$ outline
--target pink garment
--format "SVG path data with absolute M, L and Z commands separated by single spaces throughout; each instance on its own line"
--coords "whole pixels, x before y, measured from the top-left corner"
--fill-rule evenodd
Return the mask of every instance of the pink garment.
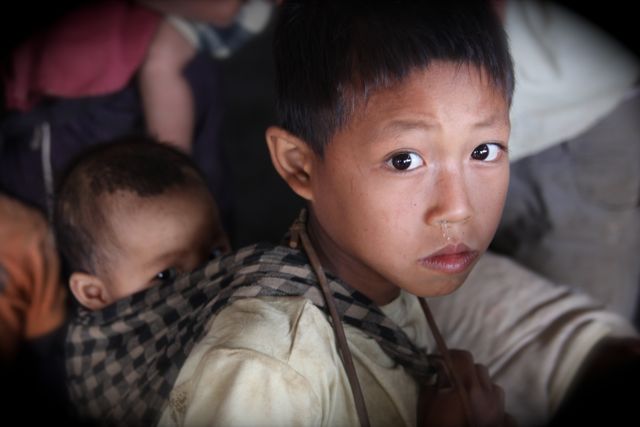
M 134 2 L 123 0 L 105 0 L 89 3 L 72 11 L 43 31 L 33 35 L 14 50 L 8 74 L 4 78 L 7 109 L 29 110 L 45 96 L 72 98 L 102 95 L 114 92 L 124 87 L 142 63 L 162 16 L 157 13 Z

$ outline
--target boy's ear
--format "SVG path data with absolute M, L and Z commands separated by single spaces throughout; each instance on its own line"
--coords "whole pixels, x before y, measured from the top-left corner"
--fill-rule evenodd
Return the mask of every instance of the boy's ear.
M 286 181 L 293 191 L 306 200 L 312 200 L 311 175 L 312 177 L 312 165 L 315 154 L 311 148 L 307 143 L 283 129 L 279 127 L 272 126 L 267 129 L 266 134 L 266 139 L 273 165 L 282 178 Z
M 104 282 L 96 276 L 81 272 L 75 272 L 70 275 L 69 283 L 71 291 L 80 304 L 91 310 L 99 310 L 110 304 L 111 300 L 106 289 Z

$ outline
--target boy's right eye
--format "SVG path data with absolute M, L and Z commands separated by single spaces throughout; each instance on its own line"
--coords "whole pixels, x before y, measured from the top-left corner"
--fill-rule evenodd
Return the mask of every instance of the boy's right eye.
M 407 171 L 415 169 L 425 164 L 424 160 L 418 154 L 414 152 L 401 152 L 393 155 L 386 161 L 386 164 L 396 170 L 401 171 Z

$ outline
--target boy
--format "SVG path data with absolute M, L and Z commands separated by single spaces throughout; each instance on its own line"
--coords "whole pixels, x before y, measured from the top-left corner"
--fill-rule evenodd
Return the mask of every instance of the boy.
M 285 2 L 275 41 L 281 126 L 267 130 L 267 141 L 274 166 L 291 188 L 308 202 L 309 214 L 306 230 L 324 268 L 368 302 L 361 309 L 382 310 L 395 325 L 420 329 L 410 340 L 420 349 L 426 348 L 426 325 L 416 297 L 445 295 L 459 287 L 481 254 L 487 248 L 499 219 L 508 179 L 507 143 L 509 134 L 508 106 L 513 87 L 511 63 L 499 23 L 491 11 L 478 2 L 458 5 L 375 2 Z M 185 388 L 193 400 L 184 412 L 172 404 L 166 412 L 182 422 L 249 423 L 352 425 L 367 416 L 357 412 L 358 398 L 351 396 L 350 381 L 337 355 L 345 351 L 336 347 L 323 313 L 304 300 L 265 301 L 256 299 L 237 302 L 245 313 L 279 313 L 268 320 L 248 320 L 242 336 L 212 332 L 217 339 L 208 356 L 199 381 L 216 378 L 220 386 Z M 348 326 L 346 331 L 370 420 L 375 425 L 415 424 L 419 383 L 396 364 L 403 362 L 385 353 L 379 337 Z M 286 338 L 273 333 L 266 349 L 258 333 L 284 322 L 297 326 Z M 251 388 L 260 396 L 239 414 L 237 403 Z M 211 329 L 223 328 L 236 314 L 232 308 L 221 312 Z M 193 355 L 176 381 L 178 393 L 190 380 L 190 361 L 199 358 Z M 471 383 L 487 374 L 482 367 L 468 376 Z M 229 348 L 247 348 L 247 353 L 225 354 Z M 493 422 L 501 424 L 502 409 L 496 407 Z M 483 386 L 499 395 L 486 378 L 481 379 Z M 424 408 L 432 422 L 439 418 Z M 499 405 L 488 397 L 487 405 Z M 472 417 L 481 417 L 474 407 Z M 257 357 L 250 350 L 262 352 Z M 401 313 L 409 317 L 392 317 Z
M 221 227 L 215 202 L 198 170 L 186 156 L 163 144 L 154 144 L 155 140 L 144 137 L 127 137 L 100 146 L 82 155 L 70 169 L 61 183 L 56 208 L 55 225 L 59 247 L 70 270 L 69 285 L 72 293 L 80 304 L 90 310 L 98 310 L 154 285 L 173 281 L 177 275 L 190 272 L 207 260 L 212 250 L 228 251 L 227 239 Z
M 508 178 L 507 144 L 509 132 L 508 107 L 513 85 L 510 60 L 500 27 L 492 12 L 479 3 L 454 5 L 403 3 L 308 3 L 285 2 L 275 40 L 279 103 L 282 126 L 267 130 L 267 141 L 274 166 L 291 188 L 308 202 L 309 216 L 306 228 L 323 267 L 366 298 L 368 307 L 380 307 L 396 325 L 421 329 L 410 341 L 425 349 L 426 325 L 415 296 L 441 296 L 457 289 L 492 238 L 501 211 Z M 353 425 L 366 416 L 357 413 L 357 397 L 351 397 L 348 374 L 344 373 L 330 331 L 318 309 L 304 301 L 270 302 L 242 300 L 243 312 L 280 312 L 266 326 L 250 324 L 251 337 L 223 336 L 215 345 L 224 348 L 262 349 L 257 332 L 281 322 L 299 325 L 291 337 L 269 336 L 270 346 L 257 357 L 239 352 L 230 357 L 218 348 L 207 355 L 200 381 L 216 377 L 227 389 L 188 387 L 185 392 L 194 399 L 185 412 L 172 405 L 167 412 L 182 422 L 293 424 Z M 346 328 L 347 339 L 353 352 L 369 420 L 376 425 L 416 424 L 418 384 L 383 351 L 372 336 L 354 328 Z M 245 394 L 244 386 L 258 391 L 252 405 L 237 414 L 237 400 Z M 176 383 L 180 393 L 191 379 L 189 359 Z M 222 327 L 237 315 L 231 310 L 221 312 L 211 328 Z M 428 42 L 438 43 L 447 39 L 454 47 L 429 50 Z M 486 375 L 482 367 L 469 378 L 469 382 Z M 490 381 L 483 377 L 484 385 L 491 391 Z M 455 16 L 456 25 L 444 24 Z M 285 360 L 285 367 L 271 366 Z M 408 318 L 393 317 L 403 312 Z M 220 372 L 223 364 L 230 372 Z

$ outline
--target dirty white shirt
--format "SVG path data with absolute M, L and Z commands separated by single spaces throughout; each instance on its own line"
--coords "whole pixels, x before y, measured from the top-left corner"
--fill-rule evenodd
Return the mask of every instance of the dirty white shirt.
M 161 426 L 355 426 L 359 424 L 347 377 L 338 354 L 332 329 L 324 313 L 303 298 L 287 298 L 240 299 L 220 312 L 208 328 L 208 333 L 193 350 L 179 373 L 169 404 L 162 413 Z M 631 325 L 619 316 L 603 311 L 587 296 L 571 293 L 564 287 L 551 284 L 518 266 L 512 260 L 486 253 L 461 289 L 448 296 L 430 300 L 429 304 L 450 348 L 470 349 L 477 363 L 487 364 L 495 382 L 505 389 L 507 411 L 516 416 L 521 426 L 532 425 L 547 419 L 562 397 L 579 364 L 597 341 L 608 335 L 630 336 L 635 334 Z M 347 325 L 345 329 L 364 394 L 372 426 L 414 426 L 418 386 L 403 369 L 395 365 L 379 346 L 360 331 Z M 436 348 L 416 298 L 403 292 L 397 299 L 381 309 L 396 322 L 419 347 Z

